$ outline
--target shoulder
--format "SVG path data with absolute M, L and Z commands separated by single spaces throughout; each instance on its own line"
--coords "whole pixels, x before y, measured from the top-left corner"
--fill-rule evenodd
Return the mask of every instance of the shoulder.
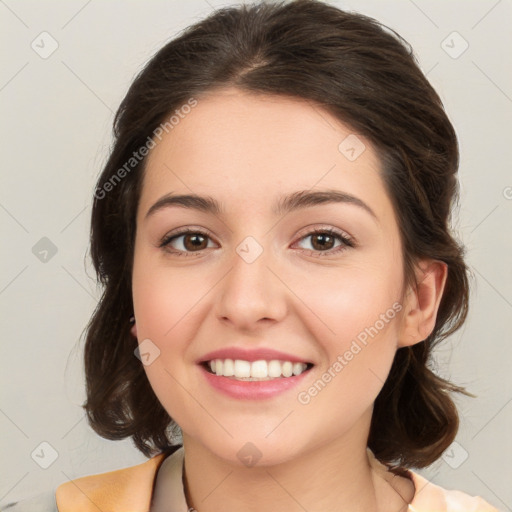
M 478 496 L 472 496 L 459 490 L 449 490 L 434 484 L 414 471 L 408 471 L 409 474 L 415 486 L 415 493 L 414 498 L 410 505 L 410 512 L 429 512 L 433 510 L 437 510 L 445 512 L 499 512 L 499 510 Z
M 162 462 L 166 458 L 166 454 L 161 453 L 140 464 L 126 468 L 104 473 L 81 477 L 61 484 L 56 491 L 56 501 L 59 512 L 83 512 L 96 511 L 100 509 L 115 512 L 129 509 L 135 512 L 147 510 L 150 504 L 155 476 Z

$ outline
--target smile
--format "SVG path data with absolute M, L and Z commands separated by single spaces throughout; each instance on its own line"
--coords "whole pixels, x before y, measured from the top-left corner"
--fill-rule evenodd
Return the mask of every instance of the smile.
M 202 375 L 209 387 L 220 394 L 236 400 L 269 400 L 296 387 L 309 375 L 313 364 L 278 360 L 262 360 L 250 361 L 238 359 L 217 359 L 205 361 L 198 365 Z
M 209 372 L 218 376 L 228 377 L 236 380 L 249 381 L 263 381 L 276 379 L 287 378 L 300 375 L 313 365 L 308 363 L 274 360 L 262 360 L 250 361 L 239 359 L 228 359 L 216 359 L 204 362 L 205 367 Z

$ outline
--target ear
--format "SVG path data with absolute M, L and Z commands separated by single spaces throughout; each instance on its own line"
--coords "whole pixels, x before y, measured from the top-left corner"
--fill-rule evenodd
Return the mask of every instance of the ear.
M 404 300 L 404 311 L 401 322 L 398 340 L 398 348 L 410 346 L 425 340 L 430 335 L 434 328 L 439 306 L 445 286 L 448 272 L 448 265 L 444 262 L 437 260 L 422 260 L 417 267 L 416 275 L 417 287 L 409 287 Z
M 137 338 L 137 327 L 135 321 L 132 326 L 130 331 L 132 335 L 136 338 Z

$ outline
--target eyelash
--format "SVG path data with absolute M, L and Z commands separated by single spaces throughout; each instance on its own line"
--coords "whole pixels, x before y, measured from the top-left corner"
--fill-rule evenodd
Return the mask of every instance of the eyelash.
M 301 240 L 319 234 L 326 234 L 340 240 L 343 244 L 335 248 L 324 251 L 319 251 L 304 249 L 302 250 L 316 257 L 323 257 L 324 254 L 329 255 L 338 254 L 350 248 L 354 248 L 356 245 L 353 239 L 341 232 L 332 228 L 322 228 L 307 233 L 298 240 Z M 189 234 L 195 234 L 212 239 L 208 233 L 198 229 L 187 228 L 177 233 L 171 233 L 170 235 L 166 235 L 159 243 L 159 247 L 172 254 L 178 256 L 182 256 L 189 257 L 193 255 L 199 256 L 205 249 L 189 252 L 178 250 L 170 249 L 169 244 L 174 240 L 182 236 Z

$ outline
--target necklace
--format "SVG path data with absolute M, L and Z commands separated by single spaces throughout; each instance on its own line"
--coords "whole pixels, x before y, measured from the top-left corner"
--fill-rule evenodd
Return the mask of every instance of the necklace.
M 392 488 L 395 493 L 399 495 L 403 502 L 403 503 L 408 505 L 407 512 L 414 512 L 414 510 L 408 503 L 408 502 L 397 489 L 396 487 L 392 485 L 391 481 L 396 475 L 386 470 L 383 472 L 379 467 L 384 467 L 373 455 L 368 454 L 371 470 L 380 478 L 386 482 L 388 486 Z M 190 497 L 184 467 L 184 461 L 183 463 L 182 481 L 186 505 L 187 505 L 187 512 L 198 512 L 195 508 L 189 505 L 190 501 Z

